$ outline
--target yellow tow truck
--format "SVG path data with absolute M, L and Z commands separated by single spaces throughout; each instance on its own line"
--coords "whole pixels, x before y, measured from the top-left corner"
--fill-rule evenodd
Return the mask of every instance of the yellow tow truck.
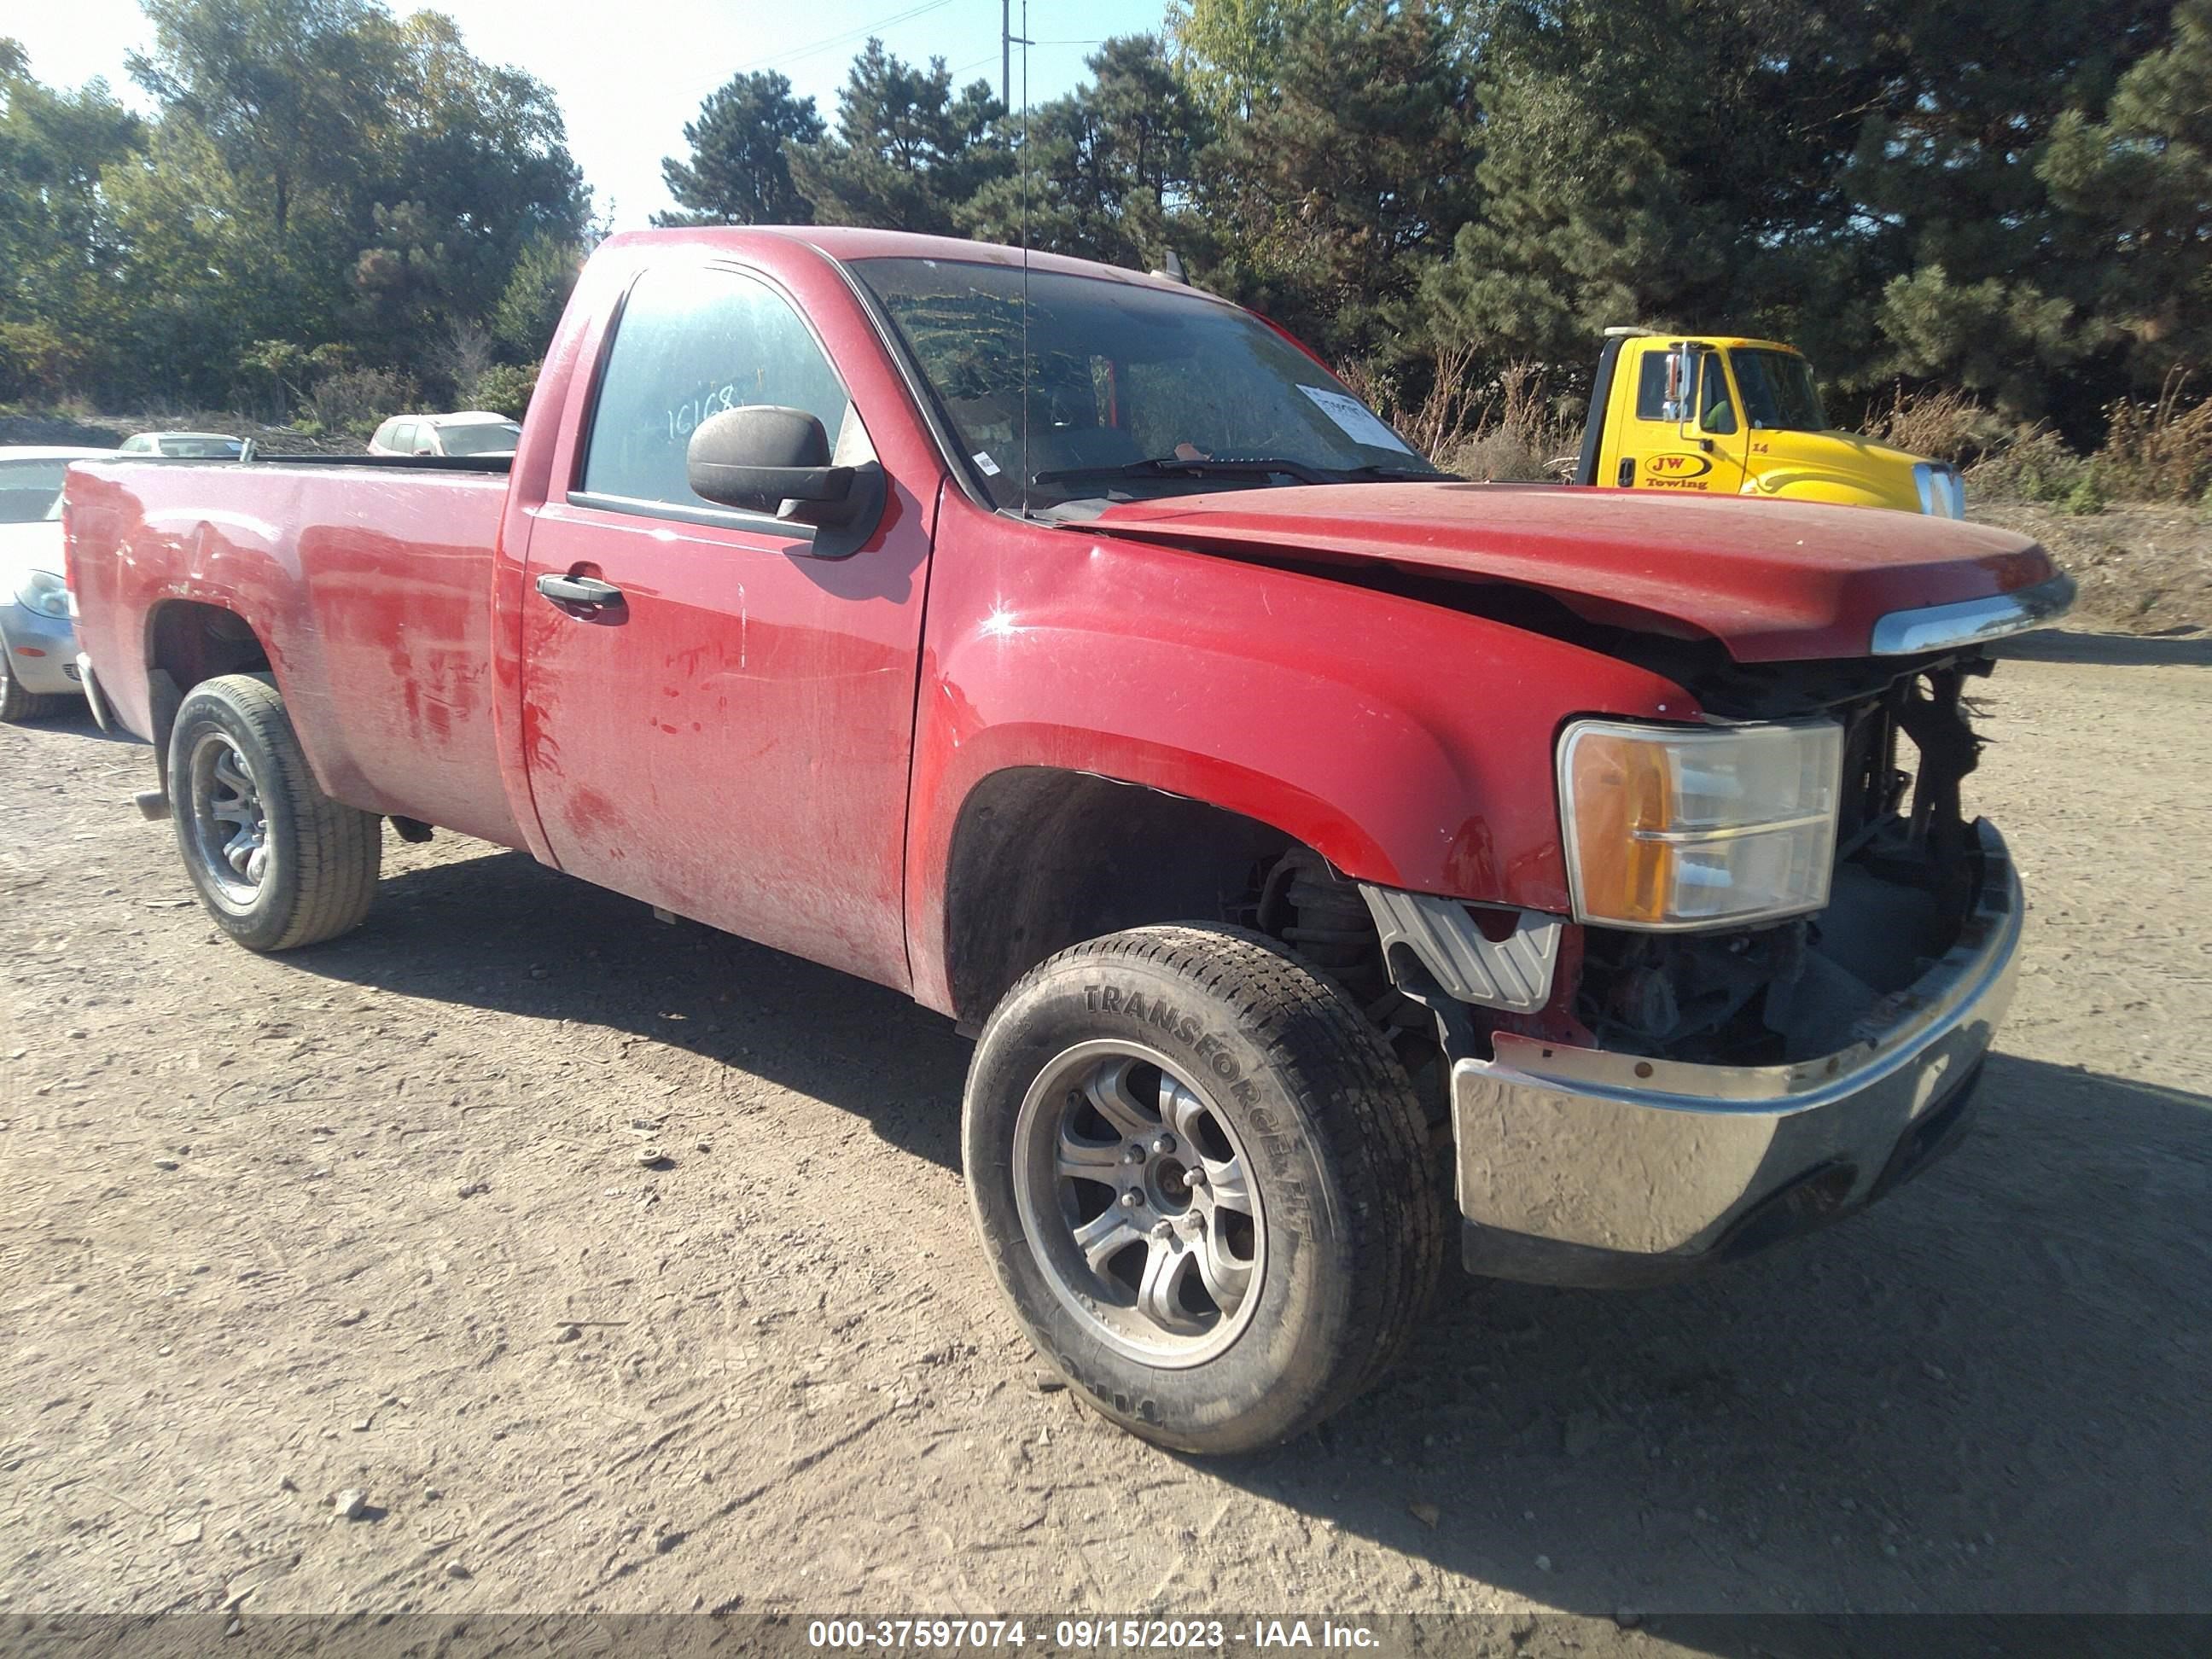
M 1774 342 L 1735 337 L 1687 336 L 1635 328 L 1608 328 L 1593 389 L 1591 412 L 1573 478 L 1579 484 L 1721 495 L 1737 494 L 1891 508 L 1957 519 L 1966 516 L 1963 486 L 1957 468 L 1830 425 L 1809 363 L 1795 348 Z

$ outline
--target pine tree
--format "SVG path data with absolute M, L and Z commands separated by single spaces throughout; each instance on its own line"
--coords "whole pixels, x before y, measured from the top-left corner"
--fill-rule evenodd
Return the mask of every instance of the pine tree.
M 818 143 L 793 143 L 787 149 L 794 183 L 824 223 L 869 225 L 908 231 L 952 234 L 956 229 L 955 210 L 991 179 L 1010 171 L 1011 157 L 994 128 L 1006 112 L 981 79 L 955 93 L 943 58 L 933 58 L 926 69 L 916 68 L 886 52 L 879 40 L 871 39 L 855 59 L 840 95 L 836 134 Z
M 685 125 L 682 134 L 691 152 L 689 162 L 665 157 L 661 167 L 665 183 L 682 211 L 655 215 L 655 224 L 780 224 L 811 222 L 813 205 L 796 189 L 786 146 L 817 144 L 826 131 L 811 97 L 794 98 L 788 78 L 774 70 L 738 75 L 704 100 L 697 119 Z
M 2178 367 L 2212 368 L 2212 0 L 2182 0 L 2174 10 L 2170 43 L 2138 60 L 2122 77 L 2102 121 L 2073 109 L 2060 118 L 2039 172 L 2057 203 L 2092 228 L 2098 254 L 2091 290 L 2096 312 L 2126 343 L 2131 381 L 2146 389 Z
M 1030 246 L 1139 268 L 1157 264 L 1170 245 L 1187 252 L 1204 237 L 1188 210 L 1198 155 L 1210 125 L 1184 82 L 1175 74 L 1157 37 L 1141 35 L 1109 40 L 1087 60 L 1093 79 L 1073 94 L 1036 109 L 1015 143 L 1028 146 L 1027 179 L 1018 170 L 985 184 L 958 211 L 959 223 L 980 238 L 1013 244 L 1026 233 Z

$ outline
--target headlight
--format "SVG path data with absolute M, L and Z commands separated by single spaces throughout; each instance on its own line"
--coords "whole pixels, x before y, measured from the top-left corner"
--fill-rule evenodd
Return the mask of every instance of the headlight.
M 1959 520 L 1966 518 L 1962 478 L 1955 467 L 1945 463 L 1917 463 L 1912 470 L 1922 514 Z
M 1698 730 L 1587 720 L 1570 726 L 1560 742 L 1559 769 L 1571 890 L 1577 921 L 1650 931 L 1670 931 L 1772 919 L 1818 909 L 1828 901 L 1844 738 L 1837 723 L 1766 724 Z
M 64 578 L 59 574 L 41 570 L 33 570 L 23 582 L 15 593 L 16 601 L 38 614 L 65 619 L 69 614 L 69 599 Z

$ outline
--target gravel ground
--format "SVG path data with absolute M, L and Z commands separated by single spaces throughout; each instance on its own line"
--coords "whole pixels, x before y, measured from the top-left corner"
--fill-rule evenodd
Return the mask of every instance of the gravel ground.
M 1990 682 L 1976 803 L 2008 830 L 2032 888 L 2027 964 L 1977 1129 L 1954 1157 L 1864 1217 L 1762 1260 L 1658 1292 L 1582 1293 L 1455 1280 L 1403 1370 L 1318 1436 L 1268 1456 L 1208 1466 L 1155 1451 L 1095 1421 L 1045 1379 L 978 1265 L 957 1170 L 957 1104 L 968 1045 L 892 994 L 688 926 L 473 842 L 388 843 L 380 908 L 355 936 L 275 960 L 221 943 L 189 897 L 167 827 L 139 822 L 126 799 L 149 781 L 147 752 L 72 720 L 0 730 L 0 1612 L 363 1611 L 1575 1612 L 1601 1616 L 1565 1647 L 1668 1649 L 1604 1617 L 1621 1608 L 1687 1612 L 2211 1609 L 2212 1144 L 2212 877 L 2203 853 L 2212 747 L 2212 647 L 2188 641 L 2057 636 Z

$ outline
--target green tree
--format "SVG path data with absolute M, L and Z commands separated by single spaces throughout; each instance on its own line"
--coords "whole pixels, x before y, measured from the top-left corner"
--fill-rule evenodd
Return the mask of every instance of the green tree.
M 1179 74 L 1200 106 L 1223 124 L 1249 118 L 1272 100 L 1285 74 L 1289 41 L 1302 27 L 1325 18 L 1331 9 L 1323 0 L 1170 0 L 1166 25 Z
M 46 88 L 31 77 L 27 58 L 13 40 L 0 40 L 0 325 L 9 327 L 8 388 L 0 398 L 52 394 L 106 374 L 113 362 L 115 295 L 108 276 L 117 255 L 111 228 L 102 210 L 99 184 L 102 168 L 131 155 L 145 141 L 143 124 L 118 104 L 99 80 L 72 94 Z
M 927 69 L 918 69 L 886 52 L 879 40 L 871 39 L 854 60 L 840 98 L 836 131 L 818 143 L 793 143 L 788 148 L 793 182 L 823 223 L 878 226 L 908 231 L 953 234 L 957 209 L 988 181 L 1011 171 L 1012 156 L 994 128 L 1006 112 L 984 81 L 977 80 L 956 94 L 943 58 L 933 58 Z
M 1421 261 L 1438 252 L 1478 205 L 1472 174 L 1479 152 L 1479 130 L 1465 49 L 1443 12 L 1417 0 L 1356 0 L 1340 9 L 1321 9 L 1292 23 L 1283 47 L 1279 83 L 1249 120 L 1232 125 L 1203 158 L 1200 200 L 1222 242 L 1210 279 L 1277 315 L 1308 340 L 1343 357 L 1367 354 L 1404 329 L 1403 307 L 1417 289 Z
M 2100 254 L 2088 287 L 2095 311 L 2126 342 L 2130 376 L 2138 389 L 2154 385 L 2175 366 L 2212 366 L 2212 0 L 2183 0 L 2174 8 L 2171 40 L 2125 70 L 2103 120 L 2071 108 L 2059 118 L 2038 171 L 2057 204 L 2088 228 Z
M 128 58 L 134 80 L 162 103 L 164 118 L 188 118 L 205 135 L 246 199 L 263 208 L 280 243 L 293 231 L 295 209 L 307 198 L 312 217 L 344 216 L 346 188 L 386 125 L 386 99 L 400 79 L 403 42 L 390 13 L 373 0 L 141 0 L 154 30 L 153 51 Z
M 143 161 L 109 167 L 100 183 L 118 248 L 112 266 L 131 311 L 124 328 L 154 385 L 207 398 L 221 398 L 252 341 L 280 337 L 304 346 L 344 339 L 368 363 L 435 379 L 435 356 L 454 324 L 490 318 L 533 240 L 575 241 L 583 234 L 589 204 L 551 94 L 532 77 L 473 58 L 449 17 L 426 11 L 401 22 L 375 0 L 145 0 L 155 26 L 154 50 L 134 62 L 134 75 L 162 104 Z
M 1195 185 L 1197 159 L 1212 124 L 1169 62 L 1158 37 L 1140 35 L 1109 40 L 1087 60 L 1093 79 L 1072 94 L 1036 108 L 1016 143 L 1028 147 L 1027 179 L 1018 170 L 986 182 L 957 213 L 962 226 L 986 240 L 1018 243 L 1025 228 L 1030 246 L 1134 267 L 1157 264 L 1169 246 L 1194 244 L 1205 234 L 1188 209 Z
M 787 145 L 817 145 L 826 132 L 812 97 L 794 98 L 788 78 L 772 70 L 736 76 L 703 100 L 698 118 L 684 127 L 683 136 L 691 152 L 688 163 L 665 157 L 661 164 L 664 181 L 682 211 L 655 215 L 656 225 L 811 223 L 814 208 L 793 185 Z
M 580 272 L 586 252 L 579 243 L 540 235 L 525 246 L 494 311 L 491 324 L 493 334 L 510 362 L 527 362 L 542 359 Z

